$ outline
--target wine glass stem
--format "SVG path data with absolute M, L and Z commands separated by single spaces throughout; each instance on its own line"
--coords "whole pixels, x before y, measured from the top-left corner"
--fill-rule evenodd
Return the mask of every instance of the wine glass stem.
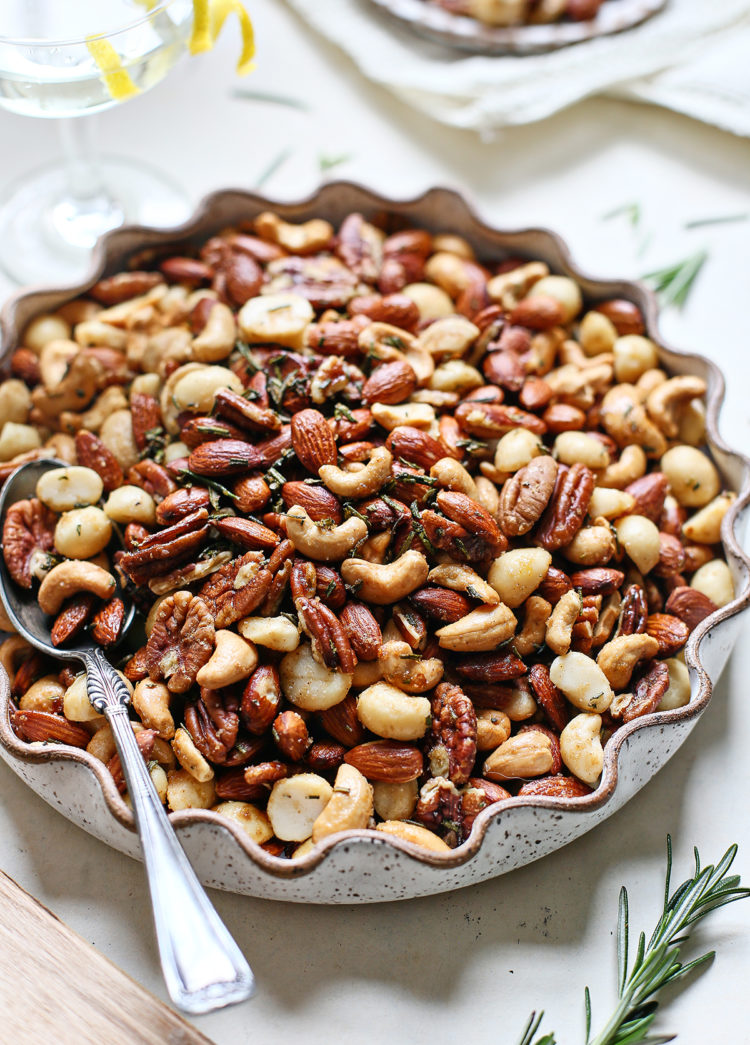
M 67 187 L 63 195 L 53 203 L 48 216 L 53 230 L 53 235 L 75 250 L 89 249 L 103 233 L 122 224 L 126 216 L 122 204 L 110 194 L 102 177 L 95 144 L 91 116 L 57 119 L 65 164 Z
M 93 117 L 71 117 L 57 119 L 61 144 L 65 162 L 70 195 L 76 199 L 85 200 L 105 194 L 105 189 L 99 168 L 98 155 L 93 138 Z

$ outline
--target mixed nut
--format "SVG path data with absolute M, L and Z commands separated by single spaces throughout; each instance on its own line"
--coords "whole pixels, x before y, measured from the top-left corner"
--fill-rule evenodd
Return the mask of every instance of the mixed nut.
M 548 24 L 564 19 L 575 21 L 585 21 L 595 18 L 604 0 L 429 0 L 427 1 L 454 14 L 472 17 L 489 26 L 504 27 L 526 24 Z
M 2 549 L 13 579 L 27 589 L 39 580 L 38 598 L 60 645 L 87 628 L 98 643 L 115 647 L 124 616 L 115 574 L 140 608 L 129 654 L 112 649 L 132 694 L 133 728 L 159 794 L 170 809 L 211 808 L 231 818 L 270 853 L 295 858 L 338 830 L 372 828 L 442 852 L 465 841 L 480 810 L 516 795 L 582 797 L 598 785 L 606 742 L 624 722 L 689 702 L 690 686 L 680 652 L 693 628 L 734 597 L 731 574 L 721 555 L 720 524 L 733 500 L 704 447 L 703 380 L 664 373 L 637 306 L 622 299 L 585 303 L 578 283 L 524 257 L 481 263 L 463 238 L 349 214 L 337 230 L 323 218 L 292 225 L 268 211 L 179 254 L 150 249 L 54 313 L 33 319 L 10 363 L 13 376 L 1 385 L 0 479 L 26 460 L 54 456 L 68 463 L 41 478 L 35 496 L 9 508 Z M 107 764 L 120 791 L 125 787 L 110 728 L 86 700 L 85 677 L 48 661 L 12 635 L 0 647 L 12 683 L 14 728 L 20 738 L 82 747 Z

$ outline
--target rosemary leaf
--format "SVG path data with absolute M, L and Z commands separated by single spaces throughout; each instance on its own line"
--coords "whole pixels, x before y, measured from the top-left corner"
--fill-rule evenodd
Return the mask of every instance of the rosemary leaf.
M 289 146 L 277 154 L 274 158 L 262 171 L 255 183 L 255 188 L 261 188 L 270 180 L 291 155 L 293 150 Z
M 684 306 L 696 280 L 708 257 L 708 250 L 703 249 L 670 266 L 645 274 L 641 278 L 652 285 L 654 290 L 659 294 L 664 305 Z
M 621 205 L 610 211 L 602 215 L 602 220 L 606 221 L 618 217 L 622 216 L 626 217 L 634 228 L 638 227 L 640 223 L 642 214 L 640 204 L 636 202 Z
M 352 154 L 339 154 L 333 155 L 319 154 L 318 159 L 319 171 L 324 174 L 343 164 L 349 162 L 352 158 Z
M 264 103 L 273 104 L 296 109 L 306 112 L 310 112 L 310 106 L 303 100 L 289 95 L 245 88 L 235 88 L 232 92 L 232 96 L 239 99 L 257 101 Z
M 693 229 L 712 225 L 744 222 L 750 219 L 750 213 L 733 214 L 697 219 L 687 222 L 684 227 L 687 229 Z

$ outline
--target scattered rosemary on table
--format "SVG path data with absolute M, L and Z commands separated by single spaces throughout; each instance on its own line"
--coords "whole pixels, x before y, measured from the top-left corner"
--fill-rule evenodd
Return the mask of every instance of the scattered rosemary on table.
M 620 892 L 617 934 L 618 976 L 618 1005 L 601 1031 L 591 1038 L 591 1002 L 589 988 L 585 988 L 586 1045 L 664 1045 L 674 1039 L 674 1035 L 652 1035 L 648 1033 L 655 1019 L 659 1004 L 654 996 L 664 987 L 682 978 L 692 971 L 705 966 L 716 954 L 712 951 L 684 964 L 680 962 L 680 947 L 688 941 L 690 929 L 711 912 L 725 905 L 750 896 L 750 889 L 741 886 L 739 875 L 728 874 L 737 852 L 736 844 L 730 847 L 715 867 L 711 865 L 701 868 L 699 853 L 695 848 L 695 873 L 671 894 L 672 850 L 671 837 L 667 836 L 667 863 L 663 911 L 647 945 L 644 933 L 640 934 L 632 967 L 628 973 L 629 945 L 629 913 L 627 889 L 623 887 Z M 544 1016 L 544 1011 L 531 1013 L 517 1045 L 558 1045 L 553 1032 L 535 1038 Z
M 634 228 L 639 226 L 642 215 L 640 203 L 634 202 L 621 205 L 610 211 L 602 215 L 602 220 L 608 220 L 621 216 L 626 217 Z
M 672 304 L 680 307 L 684 305 L 693 286 L 708 257 L 708 253 L 705 248 L 674 264 L 658 270 L 645 274 L 641 278 L 652 285 L 654 290 L 659 294 L 664 305 Z
M 260 188 L 264 186 L 287 160 L 291 155 L 293 151 L 289 146 L 277 154 L 274 158 L 263 170 L 255 182 L 255 187 Z
M 324 174 L 343 164 L 349 162 L 352 158 L 351 154 L 342 154 L 332 155 L 320 154 L 318 157 L 318 163 L 321 174 Z
M 260 90 L 251 89 L 243 87 L 235 87 L 232 91 L 232 96 L 236 98 L 244 100 L 257 101 L 262 103 L 273 104 L 308 112 L 310 111 L 310 107 L 304 100 L 290 95 Z
M 744 222 L 750 219 L 750 213 L 740 213 L 736 214 L 732 214 L 696 219 L 686 222 L 684 228 L 691 229 L 720 224 L 726 224 Z

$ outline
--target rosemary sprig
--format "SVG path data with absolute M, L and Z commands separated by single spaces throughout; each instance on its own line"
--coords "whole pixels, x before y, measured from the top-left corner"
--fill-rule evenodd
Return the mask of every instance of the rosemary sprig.
M 293 150 L 289 147 L 280 151 L 262 171 L 256 180 L 255 185 L 256 188 L 261 188 L 271 179 L 282 165 L 288 160 L 291 155 Z
M 310 112 L 310 106 L 302 99 L 286 94 L 250 89 L 242 87 L 233 89 L 232 96 L 238 99 L 256 101 L 263 103 L 273 104 L 296 109 L 306 112 Z
M 636 202 L 621 205 L 610 211 L 602 215 L 602 220 L 606 221 L 618 217 L 622 216 L 626 217 L 634 228 L 638 227 L 641 221 L 642 213 L 640 204 Z
M 324 174 L 343 164 L 349 162 L 352 158 L 352 154 L 340 154 L 334 155 L 320 154 L 318 157 L 318 163 L 321 174 Z
M 661 297 L 664 305 L 672 304 L 680 307 L 684 305 L 700 272 L 708 257 L 708 251 L 704 249 L 670 266 L 645 274 L 641 278 L 645 281 L 651 283 L 654 289 Z
M 744 222 L 750 219 L 750 213 L 741 213 L 737 214 L 730 214 L 692 220 L 684 224 L 686 229 L 693 229 L 712 225 Z
M 716 954 L 712 951 L 684 964 L 680 962 L 680 949 L 688 941 L 690 929 L 713 911 L 725 905 L 750 896 L 750 889 L 741 886 L 740 876 L 728 874 L 737 853 L 737 845 L 730 846 L 717 865 L 701 868 L 699 852 L 695 848 L 695 872 L 671 893 L 672 853 L 671 837 L 667 836 L 667 863 L 663 911 L 648 943 L 644 933 L 640 934 L 633 963 L 629 972 L 629 910 L 627 889 L 623 887 L 620 891 L 617 934 L 618 976 L 618 1004 L 605 1026 L 595 1037 L 591 1037 L 591 1003 L 589 989 L 585 988 L 586 1045 L 664 1045 L 675 1036 L 652 1036 L 648 1033 L 655 1019 L 659 1003 L 654 997 L 661 989 L 709 963 Z M 543 1014 L 532 1014 L 518 1045 L 555 1045 L 553 1034 L 533 1041 Z

